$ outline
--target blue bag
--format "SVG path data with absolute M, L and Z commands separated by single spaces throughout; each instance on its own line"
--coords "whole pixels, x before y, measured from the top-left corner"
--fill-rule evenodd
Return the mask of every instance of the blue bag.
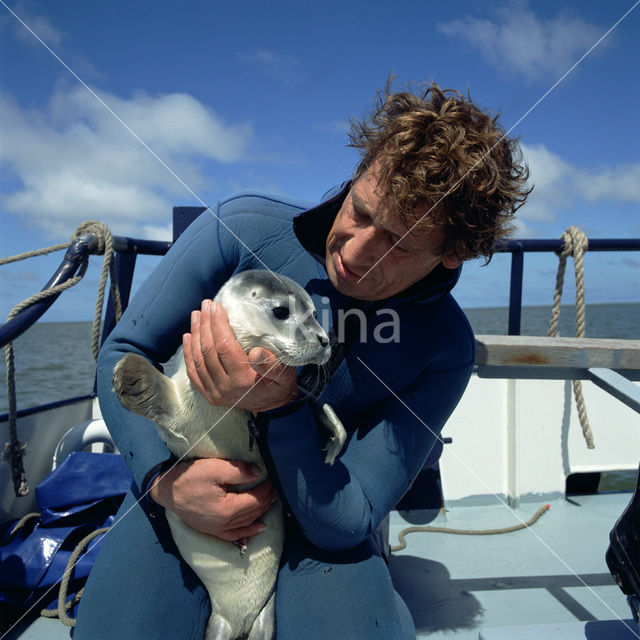
M 30 517 L 17 529 L 15 520 L 0 530 L 0 603 L 22 610 L 36 606 L 38 610 L 49 607 L 58 608 L 59 584 L 73 553 L 81 540 L 113 524 L 115 515 L 133 479 L 121 456 L 107 453 L 73 452 L 55 470 L 36 487 L 36 498 L 41 512 Z M 71 603 L 84 584 L 102 543 L 103 533 L 93 538 L 84 549 L 77 549 L 78 557 L 69 579 L 65 601 Z

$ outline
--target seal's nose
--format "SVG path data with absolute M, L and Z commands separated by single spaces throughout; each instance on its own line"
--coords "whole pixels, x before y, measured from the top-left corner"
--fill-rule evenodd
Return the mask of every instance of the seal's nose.
M 324 348 L 328 346 L 329 342 L 328 338 L 326 336 L 319 334 L 317 335 L 318 339 L 322 347 Z

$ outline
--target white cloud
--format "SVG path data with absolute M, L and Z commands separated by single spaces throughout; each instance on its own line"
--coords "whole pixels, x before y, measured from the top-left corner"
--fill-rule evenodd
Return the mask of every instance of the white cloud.
M 627 163 L 612 167 L 583 168 L 571 165 L 543 145 L 523 145 L 522 149 L 524 158 L 530 169 L 530 184 L 534 184 L 534 189 L 526 203 L 518 212 L 518 234 L 521 238 L 527 235 L 535 235 L 534 230 L 537 225 L 554 222 L 558 214 L 580 202 L 634 202 L 640 204 L 640 163 Z
M 61 46 L 65 37 L 64 33 L 55 27 L 48 17 L 34 13 L 24 6 L 24 3 L 20 3 L 13 8 L 15 13 L 24 24 L 22 24 L 11 15 L 11 22 L 15 37 L 26 44 L 38 47 L 42 46 L 34 36 L 34 34 L 48 46 L 52 48 L 57 48 Z
M 273 51 L 264 49 L 259 49 L 252 53 L 239 52 L 236 54 L 240 60 L 248 63 L 255 64 L 262 68 L 267 74 L 278 79 L 286 84 L 292 85 L 302 81 L 301 61 L 295 57 L 283 55 Z
M 480 52 L 489 64 L 496 69 L 521 75 L 528 79 L 557 78 L 571 68 L 580 57 L 601 37 L 605 30 L 582 19 L 566 12 L 546 20 L 537 17 L 525 1 L 514 1 L 497 10 L 494 19 L 469 17 L 439 24 L 438 29 L 447 36 L 461 36 Z
M 144 238 L 152 239 L 162 241 L 169 241 L 173 240 L 173 226 L 171 223 L 164 225 L 143 225 L 141 236 Z
M 5 211 L 20 216 L 28 224 L 50 232 L 53 238 L 67 237 L 78 223 L 90 218 L 103 220 L 117 234 L 147 235 L 166 217 L 176 194 L 183 196 L 188 193 L 184 186 L 92 96 L 82 86 L 68 90 L 58 90 L 43 110 L 23 109 L 9 96 L 0 97 L 0 109 L 3 115 L 0 125 L 0 162 L 18 178 L 21 186 L 11 191 L 5 189 L 0 201 Z M 101 98 L 163 161 L 194 193 L 205 184 L 198 163 L 209 161 L 229 163 L 246 159 L 253 134 L 249 124 L 227 124 L 214 112 L 187 94 L 152 95 L 140 94 L 128 99 L 100 92 Z
M 351 123 L 347 120 L 334 120 L 315 125 L 314 129 L 321 132 L 330 133 L 334 133 L 345 134 L 349 132 L 351 128 Z
M 11 38 L 28 47 L 42 54 L 44 45 L 60 58 L 79 76 L 88 79 L 104 81 L 105 76 L 83 55 L 68 46 L 69 40 L 67 33 L 56 26 L 50 17 L 38 13 L 32 6 L 33 2 L 27 0 L 23 2 L 18 2 L 7 12 L 0 11 L 0 38 L 6 39 Z
M 585 200 L 591 202 L 606 199 L 621 202 L 633 202 L 640 203 L 640 163 L 628 163 L 612 168 L 606 168 L 599 170 L 583 171 L 576 179 L 576 185 Z
M 572 185 L 572 178 L 575 170 L 559 156 L 551 152 L 543 145 L 535 145 L 531 146 L 522 144 L 521 146 L 524 158 L 529 166 L 530 174 L 529 182 L 534 185 L 534 189 L 527 202 L 520 212 L 519 216 L 526 223 L 544 223 L 554 221 L 556 212 L 570 204 L 575 195 Z

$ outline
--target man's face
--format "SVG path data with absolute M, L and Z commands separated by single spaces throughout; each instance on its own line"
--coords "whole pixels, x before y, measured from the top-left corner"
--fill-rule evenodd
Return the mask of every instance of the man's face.
M 326 245 L 326 266 L 329 279 L 338 291 L 353 298 L 372 301 L 385 299 L 404 290 L 424 277 L 441 262 L 448 268 L 456 268 L 461 262 L 438 255 L 437 251 L 442 242 L 442 234 L 438 231 L 423 232 L 415 231 L 402 238 L 407 230 L 396 214 L 383 206 L 376 192 L 376 163 L 352 185 L 328 234 Z M 417 213 L 422 216 L 428 212 L 427 207 Z

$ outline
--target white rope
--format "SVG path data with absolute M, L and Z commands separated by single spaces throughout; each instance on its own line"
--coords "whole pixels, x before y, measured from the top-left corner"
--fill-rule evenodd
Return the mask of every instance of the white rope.
M 574 226 L 570 226 L 561 237 L 564 243 L 561 251 L 558 255 L 559 261 L 553 305 L 548 333 L 549 337 L 556 337 L 558 333 L 558 324 L 561 306 L 561 300 L 567 259 L 570 255 L 574 261 L 574 265 L 576 288 L 576 337 L 581 338 L 585 337 L 586 322 L 585 286 L 584 279 L 584 264 L 583 260 L 584 254 L 588 249 L 588 240 L 582 231 Z M 573 391 L 579 418 L 584 438 L 589 449 L 595 448 L 593 437 L 587 414 L 586 407 L 584 400 L 581 380 L 573 380 Z

